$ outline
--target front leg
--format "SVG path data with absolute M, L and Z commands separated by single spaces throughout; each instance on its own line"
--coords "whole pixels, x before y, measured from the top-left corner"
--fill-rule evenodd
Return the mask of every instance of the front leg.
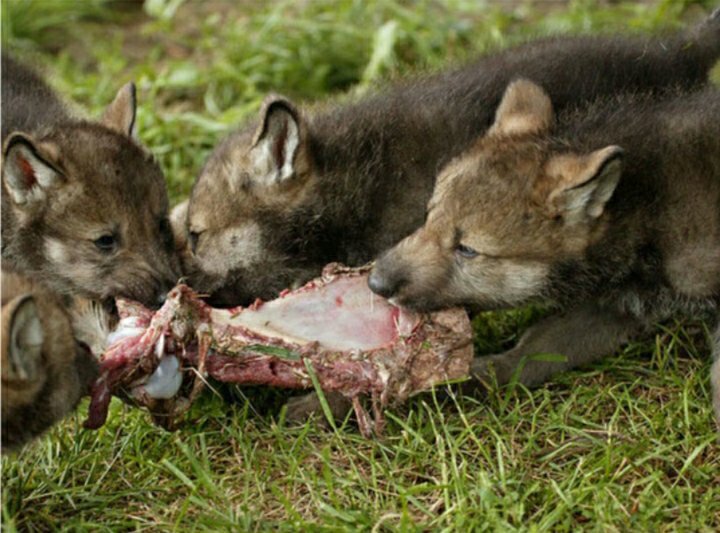
M 561 314 L 548 317 L 532 327 L 525 333 L 515 348 L 500 354 L 475 358 L 471 367 L 471 375 L 482 384 L 492 383 L 494 377 L 498 385 L 504 385 L 510 382 L 520 366 L 518 382 L 530 387 L 543 383 L 553 374 L 587 364 L 615 351 L 621 345 L 643 330 L 642 324 L 635 318 L 595 304 L 585 304 Z M 533 360 L 532 355 L 549 354 L 564 356 L 565 361 Z
M 720 428 L 720 317 L 712 340 L 712 352 L 714 362 L 711 369 L 711 380 L 713 399 L 713 403 L 716 420 L 719 430 Z

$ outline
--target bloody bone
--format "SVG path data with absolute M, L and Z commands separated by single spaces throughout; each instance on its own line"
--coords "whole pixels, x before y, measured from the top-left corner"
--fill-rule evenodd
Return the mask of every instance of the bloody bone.
M 351 269 L 332 263 L 324 269 L 321 277 L 294 291 L 284 291 L 277 300 L 256 303 L 247 308 L 213 309 L 206 304 L 187 286 L 179 285 L 170 292 L 163 307 L 155 313 L 134 302 L 118 301 L 121 329 L 109 339 L 110 345 L 101 359 L 101 375 L 93 387 L 86 428 L 99 428 L 105 421 L 112 394 L 128 396 L 151 411 L 156 422 L 171 428 L 200 392 L 207 377 L 227 383 L 265 385 L 288 388 L 309 388 L 313 386 L 312 373 L 324 391 L 338 392 L 351 399 L 363 434 L 379 433 L 382 427 L 382 408 L 444 381 L 466 377 L 472 354 L 470 323 L 464 311 L 458 309 L 421 315 L 396 307 L 370 292 L 366 285 L 367 269 Z M 374 419 L 363 408 L 359 397 L 371 397 Z

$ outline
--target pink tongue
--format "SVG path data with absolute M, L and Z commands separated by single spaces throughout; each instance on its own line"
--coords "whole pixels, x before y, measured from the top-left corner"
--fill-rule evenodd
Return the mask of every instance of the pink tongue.
M 259 309 L 245 309 L 233 318 L 229 311 L 213 310 L 213 320 L 239 326 L 244 326 L 269 337 L 280 338 L 299 344 L 316 341 L 324 348 L 334 350 L 371 350 L 394 342 L 398 335 L 398 320 L 406 321 L 405 313 L 371 292 L 367 286 L 366 275 L 335 280 L 319 288 L 309 288 L 301 289 L 281 298 L 262 304 Z

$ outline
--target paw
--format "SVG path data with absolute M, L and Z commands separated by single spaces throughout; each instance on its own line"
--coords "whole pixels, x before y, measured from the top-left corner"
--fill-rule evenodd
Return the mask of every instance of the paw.
M 478 356 L 473 359 L 470 366 L 469 375 L 470 379 L 464 382 L 460 385 L 460 389 L 465 395 L 477 397 L 481 397 L 488 392 L 495 388 L 496 380 L 494 368 L 492 361 L 493 356 Z
M 298 425 L 302 424 L 309 419 L 315 417 L 323 417 L 322 410 L 317 394 L 313 392 L 305 395 L 291 397 L 286 404 L 287 409 L 286 414 L 286 421 L 291 425 Z
M 314 418 L 321 423 L 327 424 L 318 395 L 314 392 L 304 395 L 290 398 L 287 403 L 286 421 L 291 425 L 300 425 L 305 423 L 309 419 Z M 325 393 L 325 397 L 333 417 L 336 420 L 342 420 L 352 408 L 351 401 L 338 393 Z
M 474 358 L 470 367 L 470 374 L 473 382 L 478 386 L 486 390 L 494 388 L 499 385 L 503 385 L 508 381 L 504 379 L 504 366 L 500 361 L 504 354 L 497 355 L 479 356 Z

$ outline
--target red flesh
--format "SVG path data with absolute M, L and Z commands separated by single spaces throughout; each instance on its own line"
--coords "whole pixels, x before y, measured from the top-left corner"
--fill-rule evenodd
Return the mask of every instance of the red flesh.
M 367 395 L 373 399 L 375 433 L 382 427 L 381 409 L 391 401 L 398 402 L 437 383 L 466 376 L 472 355 L 470 323 L 464 311 L 454 310 L 420 316 L 391 306 L 380 298 L 359 314 L 360 321 L 343 330 L 344 321 L 355 318 L 353 306 L 364 298 L 366 269 L 350 269 L 334 264 L 326 267 L 322 277 L 295 291 L 284 291 L 278 299 L 265 303 L 258 301 L 247 309 L 213 310 L 198 298 L 188 286 L 178 285 L 169 293 L 165 304 L 155 314 L 134 302 L 118 301 L 121 317 L 133 316 L 146 330 L 138 336 L 122 339 L 108 348 L 101 361 L 101 376 L 94 385 L 86 428 L 98 428 L 105 422 L 111 394 L 135 388 L 135 400 L 153 410 L 164 411 L 159 418 L 167 427 L 190 405 L 207 376 L 223 382 L 291 388 L 309 388 L 313 385 L 305 363 L 310 365 L 323 390 L 339 392 L 353 400 L 363 434 L 370 434 L 369 416 L 356 398 Z M 165 336 L 166 351 L 173 350 L 184 368 L 195 368 L 198 372 L 186 372 L 181 392 L 191 390 L 187 396 L 161 401 L 150 399 L 134 384 L 153 373 L 158 363 L 154 348 L 161 336 Z M 291 322 L 310 328 L 321 340 L 298 338 L 296 334 L 278 332 Z M 353 334 L 365 348 L 340 349 Z M 328 313 L 340 316 L 334 329 L 327 320 Z M 368 322 L 373 326 L 362 333 Z M 333 305 L 327 307 L 326 295 Z

